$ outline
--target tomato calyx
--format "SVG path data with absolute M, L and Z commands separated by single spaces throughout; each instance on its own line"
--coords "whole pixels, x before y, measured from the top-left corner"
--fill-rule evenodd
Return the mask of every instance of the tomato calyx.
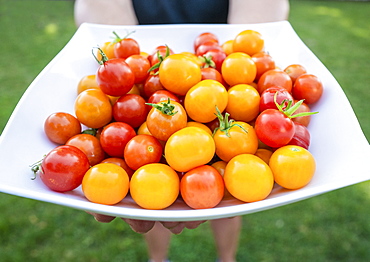
M 43 172 L 41 166 L 41 162 L 42 164 L 43 159 L 42 159 L 38 161 L 29 166 L 34 175 L 35 176 L 31 177 L 31 180 L 35 180 L 37 176 L 37 173 L 40 172 L 38 171 Z
M 90 128 L 88 129 L 87 129 L 81 132 L 83 134 L 88 134 L 93 136 L 97 136 L 96 135 L 98 131 L 98 129 L 94 128 Z
M 113 32 L 113 33 L 115 36 L 113 43 L 117 43 L 123 40 L 123 39 L 127 39 L 131 34 L 135 33 L 135 31 L 128 32 L 127 35 L 122 38 L 114 31 Z
M 100 47 L 94 47 L 99 50 L 98 51 L 101 56 L 101 60 L 99 60 L 97 56 L 96 56 L 94 52 L 94 48 L 92 49 L 92 53 L 95 59 L 98 63 L 100 65 L 102 65 L 109 60 L 109 59 L 104 52 Z
M 202 68 L 210 68 L 208 67 L 216 68 L 216 65 L 212 58 L 212 56 L 210 55 L 208 56 L 204 55 L 202 56 L 198 56 L 198 58 L 202 64 L 203 65 Z
M 160 111 L 162 114 L 166 115 L 171 116 L 175 115 L 178 111 L 172 111 L 176 108 L 175 107 L 171 102 L 170 98 L 167 98 L 169 99 L 165 102 L 161 102 L 157 104 L 151 103 L 146 103 L 146 105 L 149 105 Z
M 293 101 L 291 100 L 284 99 L 281 103 L 280 105 L 277 101 L 278 90 L 274 96 L 274 102 L 279 111 L 291 119 L 297 117 L 306 116 L 316 114 L 319 112 L 303 112 L 295 114 L 294 113 L 301 105 L 304 101 L 304 99 L 300 100 L 293 105 Z
M 246 133 L 248 133 L 248 131 L 243 127 L 235 122 L 235 120 L 231 119 L 229 121 L 229 118 L 230 114 L 226 112 L 224 117 L 216 105 L 216 111 L 217 111 L 216 115 L 219 121 L 219 126 L 213 130 L 213 136 L 218 130 L 226 134 L 227 137 L 231 137 L 230 136 L 229 132 L 232 127 L 236 126 L 240 128 Z
M 157 51 L 156 56 L 157 54 L 158 60 L 160 62 L 158 62 L 151 67 L 148 71 L 149 73 L 159 68 L 164 59 L 168 57 L 170 54 L 170 48 L 166 45 L 165 44 L 166 48 L 166 52 L 164 56 L 159 52 L 161 51 Z M 153 74 L 157 75 L 159 73 L 158 71 Z

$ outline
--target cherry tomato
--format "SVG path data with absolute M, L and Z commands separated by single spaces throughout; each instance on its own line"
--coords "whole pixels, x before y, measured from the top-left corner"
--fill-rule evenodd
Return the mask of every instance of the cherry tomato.
M 273 174 L 270 168 L 263 160 L 256 156 L 251 154 L 240 154 L 229 161 L 225 169 L 224 178 L 225 185 L 230 194 L 241 201 L 248 202 L 253 202 L 262 200 L 269 196 L 272 190 L 274 183 L 274 179 Z
M 259 111 L 261 112 L 267 109 L 277 109 L 274 98 L 277 92 L 276 101 L 279 105 L 280 104 L 284 102 L 283 108 L 285 108 L 289 101 L 294 101 L 293 97 L 292 96 L 285 88 L 274 86 L 267 88 L 266 90 L 262 92 L 259 107 Z
M 138 43 L 135 39 L 131 38 L 128 38 L 128 36 L 121 38 L 114 32 L 116 36 L 116 43 L 114 47 L 114 53 L 117 58 L 120 58 L 125 59 L 132 55 L 139 55 L 140 53 L 140 47 Z
M 264 47 L 264 40 L 262 36 L 259 32 L 252 30 L 245 30 L 241 32 L 235 37 L 235 38 L 233 42 L 233 51 L 236 52 L 242 52 L 247 54 L 251 56 L 257 53 L 262 51 Z
M 80 149 L 88 158 L 90 166 L 96 165 L 97 164 L 101 162 L 105 157 L 105 153 L 100 144 L 100 143 L 99 139 L 92 135 L 88 134 L 77 134 L 69 139 L 66 143 L 66 145 L 71 145 L 76 147 Z
M 154 163 L 158 163 L 161 159 L 163 150 L 161 143 L 154 137 L 150 135 L 137 135 L 130 140 L 126 145 L 124 152 L 124 158 L 127 164 L 131 169 L 136 170 L 142 166 L 146 164 Z
M 158 74 L 151 74 L 153 75 L 149 75 L 144 84 L 143 89 L 143 96 L 147 98 L 148 98 L 157 91 L 165 89 L 160 81 L 159 76 Z
M 276 109 L 265 109 L 257 118 L 255 124 L 255 130 L 258 138 L 265 144 L 271 147 L 276 148 L 283 146 L 288 144 L 293 137 L 295 132 L 295 127 L 293 121 L 287 116 L 283 113 Z
M 292 81 L 288 74 L 283 71 L 279 69 L 274 69 L 266 71 L 263 75 L 262 73 L 262 75 L 258 81 L 258 90 L 260 94 L 268 88 L 271 87 L 275 86 L 284 88 L 289 92 L 293 91 L 292 90 Z
M 237 121 L 249 122 L 255 119 L 259 113 L 260 100 L 260 96 L 257 90 L 253 87 L 249 85 L 245 84 L 238 84 L 228 89 L 228 103 L 225 111 L 229 113 L 231 118 Z
M 311 120 L 311 116 L 309 115 L 305 116 L 294 117 L 292 120 L 296 123 L 299 123 L 307 127 L 309 124 Z M 311 110 L 309 106 L 305 103 L 303 102 L 298 108 L 295 112 L 295 114 L 301 113 L 304 112 L 311 112 Z
M 258 139 L 255 131 L 252 126 L 244 122 L 237 121 L 230 123 L 227 116 L 218 115 L 220 122 L 220 127 L 215 131 L 213 136 L 216 147 L 216 153 L 218 157 L 222 160 L 226 162 L 237 155 L 245 153 L 254 154 L 258 147 Z
M 162 84 L 164 88 L 176 94 L 181 95 L 185 95 L 188 90 L 197 83 L 201 80 L 201 70 L 198 64 L 191 58 L 185 55 L 181 54 L 173 54 L 164 59 L 159 68 L 159 77 Z
M 81 185 L 83 177 L 90 166 L 87 156 L 79 149 L 73 146 L 67 145 L 62 145 L 64 146 L 59 146 L 50 151 L 44 158 L 41 163 L 40 176 L 41 179 L 44 184 L 51 189 L 58 192 L 66 192 L 74 189 Z
M 310 145 L 310 133 L 306 126 L 303 125 L 296 122 L 294 122 L 295 126 L 295 132 L 293 137 L 288 144 L 289 145 L 295 145 L 300 146 L 306 149 L 308 149 Z
M 107 124 L 111 121 L 112 117 L 112 108 L 111 103 L 109 99 L 101 90 L 97 89 L 89 89 L 84 91 L 78 95 L 75 101 L 75 114 L 78 120 L 84 125 L 91 128 L 100 128 Z
M 102 163 L 94 166 L 89 169 L 86 173 L 83 179 L 82 184 L 82 190 L 85 196 L 89 201 L 100 204 L 109 205 L 113 205 L 118 203 L 124 199 L 128 192 L 129 188 L 129 178 L 125 170 L 119 166 L 115 164 L 109 163 Z
M 223 50 L 226 54 L 227 55 L 231 55 L 229 54 L 233 53 L 233 40 L 228 40 L 224 42 L 221 46 Z
M 240 52 L 236 52 L 227 56 L 224 61 L 221 68 L 221 72 L 223 77 L 227 84 L 231 86 L 239 84 L 248 84 L 253 82 L 256 76 L 257 70 L 256 66 L 254 62 L 250 56 L 244 53 Z
M 173 134 L 167 141 L 164 152 L 166 161 L 171 167 L 177 171 L 182 172 L 186 172 L 195 167 L 206 164 L 211 161 L 215 153 L 215 144 L 213 139 L 211 135 L 202 129 L 197 127 L 185 127 L 178 131 Z
M 214 33 L 208 32 L 204 32 L 197 36 L 194 41 L 194 51 L 196 51 L 200 45 L 206 42 L 215 42 L 217 45 L 219 42 L 218 38 Z
M 264 148 L 258 148 L 255 154 L 256 156 L 260 158 L 267 164 L 269 164 L 269 160 L 273 152 L 271 150 Z
M 99 89 L 99 86 L 96 80 L 96 76 L 95 74 L 93 75 L 87 75 L 81 78 L 78 84 L 77 89 L 77 94 L 79 94 L 83 91 L 89 89 Z
M 176 200 L 179 194 L 179 190 L 180 182 L 177 174 L 170 166 L 160 163 L 151 163 L 143 166 L 136 170 L 131 179 L 130 186 L 130 194 L 134 201 L 142 208 L 158 210 L 166 208 L 173 204 Z
M 275 69 L 275 62 L 271 55 L 265 52 L 258 52 L 253 55 L 252 58 L 255 63 L 257 68 L 256 80 L 257 82 L 262 75 L 262 74 L 269 70 Z
M 207 165 L 201 165 L 203 166 L 196 167 L 188 171 L 182 178 L 180 184 L 180 189 L 181 195 L 185 203 L 189 206 L 194 209 L 203 209 L 212 208 L 219 204 L 222 199 L 224 195 L 224 184 L 222 176 L 219 173 L 214 167 Z
M 189 121 L 188 123 L 187 121 L 187 127 L 197 127 L 202 129 L 211 135 L 213 135 L 213 134 L 210 128 L 206 125 L 205 124 L 193 121 Z
M 292 92 L 294 98 L 298 100 L 304 99 L 305 104 L 311 104 L 315 103 L 321 98 L 323 91 L 323 85 L 321 81 L 317 76 L 310 74 L 303 74 L 296 79 Z
M 208 68 L 201 68 L 201 72 L 202 76 L 201 80 L 205 80 L 209 79 L 218 81 L 219 82 L 226 87 L 226 85 L 227 85 L 222 76 L 221 73 L 214 68 L 210 67 L 206 67 Z
M 294 84 L 297 78 L 302 75 L 306 73 L 307 73 L 307 71 L 303 65 L 297 64 L 290 64 L 292 65 L 288 65 L 284 70 L 290 77 L 292 79 L 292 83 Z
M 213 162 L 211 166 L 215 168 L 223 178 L 225 171 L 227 163 L 227 162 L 220 160 L 220 161 Z M 228 199 L 232 197 L 232 196 L 224 186 L 224 194 L 223 199 Z
M 123 157 L 124 153 L 124 149 L 128 141 L 132 139 L 136 134 L 135 130 L 128 124 L 121 122 L 114 122 L 104 127 L 101 133 L 100 138 L 101 145 L 103 149 L 109 156 L 116 157 Z
M 158 139 L 165 141 L 175 132 L 186 126 L 187 122 L 187 115 L 185 110 L 182 105 L 169 99 L 166 101 L 164 101 L 157 104 L 153 104 L 152 103 L 153 107 L 148 114 L 146 122 L 148 129 L 153 136 Z
M 298 189 L 303 187 L 307 185 L 311 180 L 315 173 L 316 169 L 316 163 L 314 158 L 312 154 L 307 150 L 301 147 L 292 145 L 288 145 L 280 148 L 275 151 L 270 158 L 269 165 L 273 173 L 274 177 L 276 183 L 285 188 L 290 189 Z
M 100 48 L 104 53 L 107 57 L 109 59 L 117 58 L 116 57 L 114 53 L 115 42 L 105 42 Z M 98 60 L 101 60 L 102 58 L 101 53 L 99 52 L 97 52 L 97 56 Z
M 149 74 L 149 70 L 151 66 L 150 61 L 145 57 L 141 55 L 132 55 L 127 58 L 126 58 L 125 62 L 129 65 L 135 77 L 135 83 L 140 83 L 144 82 L 147 78 Z
M 52 114 L 48 116 L 44 123 L 44 131 L 47 137 L 53 142 L 59 144 L 65 144 L 68 139 L 75 135 L 79 134 L 81 131 L 81 124 L 77 118 L 72 115 L 68 113 L 62 112 L 58 112 Z
M 223 50 L 221 46 L 217 43 L 213 41 L 203 42 L 200 46 L 199 45 L 195 53 L 198 56 L 202 56 L 206 54 L 208 52 L 212 50 L 217 50 L 223 52 Z
M 96 80 L 100 88 L 105 94 L 113 96 L 120 96 L 128 93 L 133 86 L 135 82 L 135 76 L 129 65 L 121 58 L 107 59 L 105 55 L 104 55 L 102 60 L 97 60 L 100 65 L 96 73 Z
M 175 54 L 174 53 L 174 51 L 170 48 L 168 46 L 162 45 L 157 47 L 156 47 L 154 51 L 152 53 L 148 58 L 150 60 L 151 64 L 151 66 L 153 66 L 160 62 L 169 55 Z M 157 69 L 152 70 L 153 74 L 154 73 L 158 71 L 158 67 Z
M 212 49 L 208 51 L 202 56 L 206 58 L 206 61 L 212 61 L 210 66 L 215 68 L 217 71 L 221 72 L 221 70 L 222 64 L 225 59 L 227 56 L 225 52 L 221 49 Z
M 100 163 L 110 163 L 115 164 L 121 167 L 125 170 L 131 180 L 131 178 L 134 172 L 134 170 L 133 170 L 128 166 L 126 162 L 123 158 L 114 157 L 110 157 L 105 159 Z
M 148 103 L 151 104 L 156 104 L 160 102 L 167 101 L 169 99 L 178 103 L 180 103 L 180 100 L 176 95 L 169 91 L 165 90 L 159 90 L 155 92 L 148 98 Z M 148 113 L 152 107 L 153 106 L 147 105 L 148 109 Z
M 206 123 L 211 121 L 216 118 L 216 106 L 221 112 L 225 109 L 228 103 L 228 93 L 226 89 L 220 82 L 213 80 L 203 80 L 198 83 L 189 89 L 185 96 L 184 105 L 187 113 L 190 118 L 197 122 Z
M 132 94 L 127 94 L 120 97 L 113 106 L 113 117 L 116 121 L 120 122 L 124 122 L 130 125 L 134 128 L 139 127 L 142 123 L 146 121 L 147 113 L 148 115 L 148 110 L 146 105 L 146 101 L 140 95 Z

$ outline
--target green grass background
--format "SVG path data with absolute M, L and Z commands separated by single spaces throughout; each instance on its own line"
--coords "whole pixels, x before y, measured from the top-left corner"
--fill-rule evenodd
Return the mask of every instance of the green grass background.
M 239 261 L 370 261 L 370 182 L 368 181 L 296 203 L 266 211 L 244 216 L 238 256 Z M 91 216 L 83 212 L 69 208 L 0 193 L 0 261 L 140 261 L 147 261 L 146 249 L 141 235 L 135 233 L 123 222 L 118 219 L 109 224 L 96 223 Z M 297 33 L 307 45 L 320 59 L 337 79 L 351 103 L 368 140 L 370 139 L 370 123 L 369 119 L 370 107 L 369 75 L 370 43 L 369 2 L 327 1 L 291 1 L 290 21 Z M 16 104 L 30 83 L 37 75 L 65 45 L 76 30 L 73 20 L 73 1 L 42 1 L 0 0 L 0 132 L 4 128 Z M 214 261 L 216 257 L 212 234 L 207 223 L 194 230 L 185 230 L 182 234 L 174 236 L 171 243 L 170 254 L 171 261 Z

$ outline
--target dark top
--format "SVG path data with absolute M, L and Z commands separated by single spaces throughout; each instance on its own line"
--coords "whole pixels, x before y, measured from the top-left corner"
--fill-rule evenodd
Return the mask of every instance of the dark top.
M 169 24 L 192 23 L 227 23 L 227 19 L 229 6 L 229 0 L 132 0 L 134 8 L 139 24 Z

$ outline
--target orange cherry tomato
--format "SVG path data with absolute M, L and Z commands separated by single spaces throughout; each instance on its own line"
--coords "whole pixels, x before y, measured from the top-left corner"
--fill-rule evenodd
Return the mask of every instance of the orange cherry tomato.
M 100 128 L 107 124 L 111 121 L 112 117 L 112 106 L 108 96 L 104 94 L 101 90 L 97 89 L 89 89 L 84 91 L 78 95 L 75 101 L 75 113 L 78 120 L 83 124 L 88 127 L 93 128 Z
M 186 55 L 182 54 L 173 54 L 164 59 L 159 68 L 159 75 L 160 81 L 165 88 L 170 91 L 176 94 L 181 95 L 185 95 L 190 88 L 201 80 L 201 70 L 198 64 L 194 60 L 194 59 Z
M 213 162 L 211 166 L 215 168 L 220 174 L 223 178 L 225 171 L 225 167 L 226 169 L 227 162 L 220 160 L 221 161 Z M 232 196 L 225 187 L 224 190 L 224 194 L 223 198 L 226 199 L 232 197 Z
M 255 155 L 262 159 L 266 164 L 269 164 L 269 161 L 271 156 L 273 152 L 271 150 L 264 148 L 260 148 L 256 151 Z
M 245 30 L 241 32 L 235 37 L 235 38 L 233 42 L 233 52 L 242 52 L 247 54 L 251 56 L 258 52 L 262 51 L 264 47 L 264 40 L 262 36 L 259 32 L 252 30 Z
M 231 86 L 239 84 L 249 84 L 253 82 L 255 78 L 257 73 L 257 69 L 255 64 L 251 57 L 245 53 L 239 52 L 234 52 L 226 57 L 222 65 L 221 69 L 221 73 L 223 78 L 227 84 Z
M 179 130 L 187 125 L 187 115 L 185 110 L 182 105 L 174 101 L 169 100 L 167 101 L 163 101 L 156 104 L 154 106 L 149 112 L 147 116 L 146 123 L 148 129 L 151 134 L 156 138 L 160 140 L 166 141 L 173 133 Z
M 81 79 L 78 84 L 77 89 L 77 94 L 79 94 L 83 91 L 89 89 L 99 89 L 98 83 L 96 81 L 96 76 L 95 74 L 93 75 L 87 75 L 81 78 Z
M 303 65 L 297 64 L 290 64 L 292 65 L 288 65 L 284 70 L 290 77 L 292 79 L 292 83 L 294 84 L 297 78 L 302 75 L 306 73 L 307 73 L 307 71 Z
M 75 135 L 79 134 L 81 131 L 81 124 L 77 118 L 72 115 L 68 113 L 62 112 L 58 112 L 52 114 L 48 116 L 44 123 L 44 131 L 47 137 L 53 142 L 61 145 L 66 143 L 68 139 Z

